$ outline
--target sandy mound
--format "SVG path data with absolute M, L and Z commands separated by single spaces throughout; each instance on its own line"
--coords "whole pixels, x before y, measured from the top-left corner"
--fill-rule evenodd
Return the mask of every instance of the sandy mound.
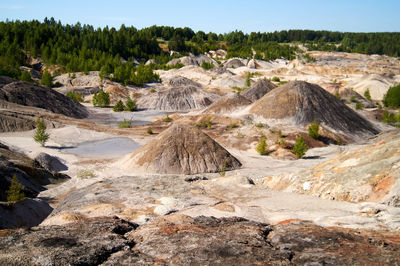
M 239 58 L 231 58 L 224 64 L 224 68 L 236 68 L 246 66 L 248 62 L 248 60 Z
M 214 66 L 218 66 L 218 63 L 213 59 L 209 57 L 204 55 L 200 55 L 196 56 L 190 55 L 191 56 L 186 56 L 179 58 L 173 59 L 167 63 L 167 65 L 171 65 L 182 64 L 186 66 L 191 65 L 197 66 L 201 66 L 203 62 L 212 63 Z
M 85 118 L 88 114 L 86 108 L 73 100 L 49 88 L 30 83 L 13 80 L 8 78 L 0 77 L 0 100 L 26 106 L 36 107 L 48 110 L 55 113 L 77 118 Z
M 152 172 L 164 174 L 191 174 L 217 172 L 221 170 L 226 162 L 226 170 L 232 170 L 240 167 L 241 163 L 225 149 L 207 135 L 197 128 L 187 125 L 173 125 L 158 136 L 157 138 L 122 160 L 122 164 L 125 168 L 136 171 L 139 166 L 148 173 Z
M 277 87 L 273 83 L 265 79 L 262 79 L 253 84 L 247 89 L 240 94 L 252 102 L 256 101 L 262 97 L 267 93 Z
M 188 86 L 193 86 L 201 88 L 202 86 L 201 84 L 190 79 L 182 76 L 175 76 L 169 80 L 169 84 L 175 87 Z
M 166 90 L 158 92 L 153 93 L 143 96 L 137 100 L 137 104 L 139 108 L 144 108 L 149 109 L 171 111 L 181 111 L 194 109 L 203 108 L 208 106 L 220 97 L 219 95 L 209 92 L 207 92 L 198 87 L 192 86 L 187 86 L 183 87 L 170 88 Z
M 317 85 L 308 83 L 303 81 L 294 81 L 277 88 L 268 93 L 254 104 L 250 110 L 251 113 L 267 118 L 278 119 L 293 118 L 295 124 L 300 125 L 306 125 L 317 119 L 322 124 L 334 130 L 337 130 L 349 134 L 377 134 L 378 130 L 369 122 L 343 103 L 335 97 Z
M 205 113 L 223 113 L 233 111 L 233 110 L 241 107 L 246 106 L 252 103 L 251 101 L 241 95 L 237 93 L 229 93 L 212 104 L 202 112 Z

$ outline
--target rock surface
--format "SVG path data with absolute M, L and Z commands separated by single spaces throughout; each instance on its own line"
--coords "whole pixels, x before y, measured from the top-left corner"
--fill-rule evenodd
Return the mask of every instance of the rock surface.
M 279 225 L 271 225 L 259 223 L 236 217 L 219 219 L 201 216 L 195 218 L 179 215 L 171 215 L 145 226 L 137 228 L 137 225 L 115 218 L 94 218 L 62 226 L 37 227 L 29 230 L 14 230 L 2 231 L 0 235 L 0 264 L 25 265 L 79 265 L 139 265 L 158 264 L 191 265 L 217 265 L 300 264 L 381 265 L 386 264 L 395 265 L 399 263 L 400 237 L 399 232 L 380 232 L 320 227 L 307 222 L 287 221 Z
M 262 97 L 267 93 L 273 89 L 276 88 L 276 85 L 269 81 L 265 79 L 260 79 L 262 80 L 259 80 L 253 84 L 247 89 L 242 92 L 241 95 L 248 99 L 252 102 L 256 101 Z
M 190 79 L 185 77 L 179 76 L 175 76 L 169 80 L 169 84 L 175 87 L 181 87 L 188 86 L 192 86 L 201 88 L 202 86 L 200 83 L 193 81 Z
M 163 132 L 154 140 L 142 147 L 132 154 L 122 160 L 122 163 L 125 168 L 133 170 L 139 167 L 143 168 L 147 173 L 176 174 L 191 174 L 216 172 L 221 171 L 225 163 L 226 170 L 232 170 L 241 166 L 241 163 L 226 150 L 215 141 L 196 127 L 187 125 L 174 125 Z
M 51 172 L 58 172 L 66 170 L 68 170 L 68 168 L 65 164 L 61 162 L 59 158 L 50 155 L 42 152 L 43 153 L 41 153 L 35 157 L 35 161 L 41 166 L 47 170 Z
M 0 100 L 26 106 L 30 106 L 45 109 L 55 113 L 77 118 L 85 118 L 88 114 L 86 108 L 80 104 L 65 96 L 49 88 L 32 84 L 30 83 L 12 80 L 0 76 Z
M 303 81 L 294 81 L 277 88 L 273 90 L 254 103 L 249 112 L 269 119 L 293 119 L 294 124 L 299 125 L 306 125 L 311 123 L 316 120 L 323 125 L 328 127 L 333 130 L 346 134 L 350 137 L 359 136 L 373 136 L 379 132 L 369 121 L 362 117 L 335 97 L 317 85 L 308 83 Z

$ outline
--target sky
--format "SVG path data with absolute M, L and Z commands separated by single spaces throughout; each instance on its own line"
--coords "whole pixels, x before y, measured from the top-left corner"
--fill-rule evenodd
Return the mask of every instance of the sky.
M 183 0 L 110 0 L 106 1 L 80 0 L 57 1 L 51 0 L 0 0 L 0 21 L 11 20 L 30 20 L 35 19 L 41 21 L 46 17 L 53 17 L 65 24 L 74 24 L 78 22 L 92 25 L 97 28 L 106 26 L 119 28 L 121 24 L 142 28 L 154 25 L 160 25 L 179 27 L 189 27 L 196 31 L 201 30 L 207 32 L 225 33 L 237 30 L 241 30 L 246 33 L 255 32 L 270 32 L 283 30 L 296 29 L 325 30 L 347 32 L 400 32 L 400 19 L 398 18 L 400 10 L 400 0 L 242 0 L 199 0 L 195 1 Z

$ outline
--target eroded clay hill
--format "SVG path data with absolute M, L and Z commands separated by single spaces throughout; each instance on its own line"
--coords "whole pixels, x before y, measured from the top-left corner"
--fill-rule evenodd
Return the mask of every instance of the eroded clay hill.
M 135 170 L 139 167 L 147 173 L 174 174 L 190 174 L 220 172 L 225 164 L 226 170 L 232 170 L 240 167 L 241 163 L 225 149 L 210 137 L 194 126 L 184 125 L 173 125 L 162 133 L 154 140 L 150 142 L 132 154 L 122 160 L 123 167 L 128 169 Z
M 41 108 L 55 113 L 64 115 L 75 118 L 85 118 L 88 114 L 87 110 L 80 104 L 62 94 L 55 91 L 49 88 L 25 82 L 15 80 L 5 77 L 0 77 L 0 101 L 8 102 L 20 105 Z
M 252 102 L 256 101 L 262 97 L 267 93 L 273 89 L 276 88 L 276 85 L 266 79 L 261 79 L 253 84 L 247 89 L 242 92 L 241 95 L 248 99 Z
M 303 81 L 293 81 L 271 91 L 255 103 L 249 111 L 254 114 L 267 119 L 279 119 L 292 118 L 295 125 L 306 125 L 316 120 L 333 130 L 342 132 L 348 135 L 373 135 L 379 132 L 371 123 L 362 117 L 334 96 L 323 89 L 320 86 Z
M 240 94 L 236 93 L 229 93 L 212 104 L 203 111 L 205 113 L 211 113 L 220 114 L 222 113 L 234 111 L 234 110 L 251 104 L 252 102 L 248 99 Z
M 190 86 L 186 86 L 169 88 L 165 90 L 149 94 L 138 99 L 137 103 L 140 108 L 152 109 L 156 110 L 175 111 L 184 111 L 193 109 L 197 109 L 207 107 L 217 99 L 220 97 L 217 94 L 205 91 L 198 87 L 189 85 Z

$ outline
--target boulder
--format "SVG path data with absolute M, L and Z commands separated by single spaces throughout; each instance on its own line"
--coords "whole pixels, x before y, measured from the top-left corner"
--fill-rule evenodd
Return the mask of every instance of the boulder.
M 56 157 L 42 152 L 37 156 L 36 156 L 34 160 L 41 166 L 47 170 L 51 172 L 58 172 L 68 170 L 68 167 L 60 161 L 60 159 Z
M 206 108 L 203 112 L 204 113 L 209 113 L 220 114 L 234 111 L 234 110 L 250 105 L 252 102 L 240 94 L 239 94 L 235 92 L 231 92 L 233 93 L 229 93 L 212 104 Z
M 254 83 L 247 89 L 242 92 L 241 95 L 248 99 L 252 102 L 255 102 L 266 94 L 277 86 L 268 80 L 264 79 L 261 79 Z

